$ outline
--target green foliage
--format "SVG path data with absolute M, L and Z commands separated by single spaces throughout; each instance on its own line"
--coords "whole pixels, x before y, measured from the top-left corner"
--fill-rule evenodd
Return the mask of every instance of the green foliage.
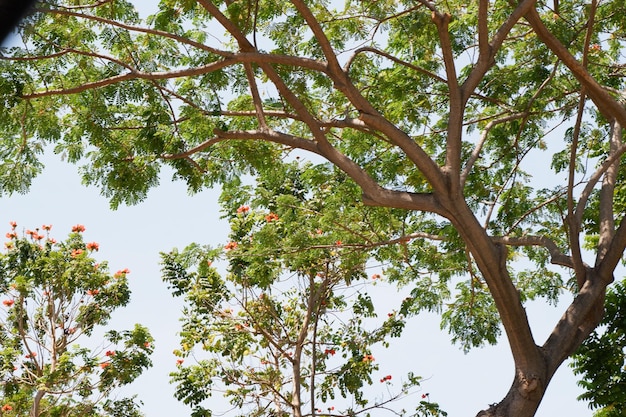
M 590 408 L 599 410 L 593 415 L 597 417 L 620 417 L 626 413 L 626 367 L 625 360 L 626 338 L 626 281 L 622 280 L 611 287 L 606 296 L 605 313 L 602 324 L 582 345 L 577 351 L 573 358 L 572 366 L 577 374 L 582 378 L 578 383 L 585 391 L 579 398 L 589 402 Z
M 204 409 L 203 402 L 215 392 L 222 392 L 242 415 L 265 415 L 266 410 L 281 410 L 288 414 L 295 403 L 294 397 L 316 399 L 306 408 L 325 410 L 330 406 L 340 412 L 341 397 L 357 409 L 343 411 L 348 414 L 364 407 L 380 407 L 381 403 L 373 404 L 366 394 L 378 378 L 382 384 L 392 377 L 376 378 L 384 369 L 371 354 L 377 345 L 389 346 L 390 339 L 401 336 L 406 316 L 393 312 L 379 318 L 379 306 L 368 290 L 381 279 L 380 273 L 367 277 L 369 251 L 355 242 L 366 234 L 378 239 L 391 232 L 390 225 L 376 222 L 376 216 L 388 216 L 388 210 L 367 209 L 351 201 L 345 206 L 345 194 L 330 193 L 318 184 L 319 174 L 329 167 L 294 162 L 276 166 L 271 175 L 259 177 L 255 187 L 239 187 L 224 192 L 222 206 L 231 226 L 230 241 L 222 248 L 215 249 L 192 244 L 183 250 L 162 254 L 163 278 L 176 296 L 185 296 L 181 335 L 181 348 L 175 353 L 180 357 L 178 371 L 172 374 L 172 381 L 177 385 L 176 397 L 193 408 L 198 415 L 219 411 Z M 391 402 L 420 385 L 420 378 L 410 374 L 384 403 Z M 213 264 L 223 256 L 228 262 L 228 273 L 222 276 Z M 375 251 L 382 246 L 398 243 L 371 244 L 370 250 Z M 346 191 L 353 188 L 353 184 L 345 183 Z M 349 223 L 337 223 L 342 219 L 348 219 Z
M 151 366 L 150 355 L 153 349 L 153 340 L 146 327 L 136 324 L 133 330 L 106 332 L 99 346 L 106 346 L 105 350 L 82 347 L 79 343 L 91 344 L 96 338 L 94 331 L 106 326 L 113 311 L 126 305 L 130 298 L 126 269 L 110 274 L 106 262 L 97 263 L 92 256 L 100 247 L 96 242 L 84 242 L 82 232 L 86 229 L 81 225 L 76 225 L 65 241 L 57 242 L 50 234 L 51 226 L 45 225 L 40 229 L 26 230 L 23 237 L 18 235 L 17 226 L 14 222 L 11 231 L 7 233 L 6 253 L 0 254 L 0 291 L 4 308 L 0 313 L 0 377 L 2 388 L 3 415 L 60 416 L 84 416 L 139 417 L 138 405 L 132 398 L 110 399 L 115 389 L 136 379 L 144 370 Z

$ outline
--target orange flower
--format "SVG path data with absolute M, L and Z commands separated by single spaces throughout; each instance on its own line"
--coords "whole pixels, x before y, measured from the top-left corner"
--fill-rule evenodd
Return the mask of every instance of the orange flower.
M 8 404 L 4 404 L 6 405 L 3 405 L 1 409 L 3 412 L 7 412 L 12 410 L 14 408 L 10 405 Z
M 109 351 L 106 351 L 105 355 L 108 357 L 114 356 L 116 352 L 111 350 L 107 350 Z
M 380 382 L 382 383 L 386 381 L 388 381 L 392 379 L 392 376 L 390 375 L 388 375 L 379 380 L 381 381 Z
M 71 256 L 73 258 L 75 258 L 79 256 L 83 253 L 83 250 L 81 249 L 74 249 L 73 251 L 72 249 Z
M 373 280 L 380 279 L 381 277 L 381 275 L 379 274 L 373 274 L 372 277 Z
M 373 356 L 371 355 L 364 355 L 362 361 L 365 362 L 373 362 L 375 360 Z
M 224 249 L 229 250 L 236 249 L 238 245 L 238 243 L 233 241 L 229 242 L 224 246 Z
M 341 240 L 338 240 L 335 242 L 337 246 L 341 246 L 343 244 Z
M 36 357 L 36 353 L 34 352 L 30 352 L 29 354 L 25 355 L 25 358 L 28 359 L 34 358 Z
M 182 359 L 177 359 L 176 364 L 177 366 L 181 366 L 184 362 L 184 360 Z
M 100 366 L 103 370 L 104 369 L 111 365 L 111 363 L 109 362 L 104 362 L 100 364 Z
M 42 225 L 42 229 L 48 231 L 50 231 L 52 227 L 51 223 L 50 225 Z
M 86 248 L 91 251 L 98 251 L 99 249 L 99 244 L 96 242 L 91 242 L 86 244 Z
M 243 213 L 243 214 L 247 213 L 250 209 L 251 208 L 247 205 L 243 205 L 239 207 L 236 212 L 239 213 Z
M 278 215 L 272 212 L 269 213 L 269 214 L 265 216 L 265 219 L 267 222 L 271 222 L 279 219 Z
M 52 238 L 48 238 L 48 242 L 51 244 L 55 244 L 57 243 L 56 239 Z
M 71 230 L 73 232 L 84 232 L 86 230 L 84 225 L 80 224 L 76 224 L 78 225 L 74 225 Z
M 18 224 L 14 221 L 10 221 L 9 223 L 13 229 L 15 229 L 17 225 Z
M 12 239 L 17 238 L 17 234 L 14 232 L 9 232 L 6 234 L 6 238 Z
M 10 307 L 14 305 L 15 301 L 11 299 L 7 299 L 2 302 L 5 306 Z
M 98 294 L 99 292 L 99 290 L 98 289 L 95 289 L 91 290 L 87 290 L 87 295 L 94 296 Z

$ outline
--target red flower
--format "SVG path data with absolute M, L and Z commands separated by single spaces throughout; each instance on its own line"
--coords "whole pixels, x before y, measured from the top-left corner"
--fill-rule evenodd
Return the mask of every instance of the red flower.
M 331 355 L 331 356 L 335 354 L 336 353 L 335 349 L 325 349 L 324 353 L 326 354 L 324 355 Z
M 338 240 L 335 242 L 337 246 L 341 246 L 342 245 L 342 241 L 340 240 Z
M 1 409 L 3 412 L 7 412 L 12 410 L 14 408 L 10 405 L 8 404 L 4 404 L 6 405 L 3 405 Z
M 265 216 L 265 219 L 267 222 L 271 222 L 279 219 L 278 215 L 272 212 L 269 213 L 269 214 Z
M 424 399 L 428 397 L 430 395 L 427 393 L 423 394 L 422 394 L 421 398 Z
M 87 290 L 87 295 L 94 296 L 98 294 L 99 292 L 99 290 L 98 289 L 95 289 L 91 290 Z
M 13 305 L 14 305 L 15 301 L 11 299 L 7 299 L 2 302 L 5 306 L 10 307 Z
M 111 365 L 111 363 L 109 362 L 104 362 L 100 364 L 100 366 L 103 370 L 104 369 Z
M 233 241 L 229 242 L 224 246 L 224 249 L 229 250 L 236 249 L 238 245 L 238 243 Z
M 34 352 L 30 352 L 29 354 L 25 355 L 25 358 L 28 359 L 34 358 L 36 357 L 36 353 Z
M 74 249 L 73 251 L 72 249 L 71 256 L 73 258 L 75 258 L 81 255 L 84 251 L 81 249 Z
M 76 224 L 78 225 L 74 225 L 71 230 L 73 232 L 84 232 L 85 230 L 85 226 L 81 224 Z
M 239 207 L 236 212 L 239 213 L 243 213 L 243 214 L 247 213 L 250 209 L 251 208 L 247 205 L 243 205 Z
M 382 383 L 386 381 L 388 381 L 392 379 L 392 376 L 390 375 L 388 375 L 384 377 L 379 381 Z
M 182 359 L 177 359 L 176 364 L 177 366 L 181 366 L 184 362 L 184 360 Z
M 91 251 L 98 251 L 99 249 L 99 244 L 96 242 L 91 242 L 86 244 L 86 248 Z
M 42 229 L 48 231 L 50 231 L 52 227 L 52 225 L 42 225 Z
M 115 351 L 109 350 L 107 351 L 106 351 L 105 355 L 108 357 L 114 356 L 116 353 Z

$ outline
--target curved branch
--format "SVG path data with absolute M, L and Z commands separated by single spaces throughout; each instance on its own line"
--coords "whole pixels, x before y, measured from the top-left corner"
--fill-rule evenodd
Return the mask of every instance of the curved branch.
M 219 56 L 226 57 L 230 56 L 232 53 L 208 46 L 202 43 L 194 41 L 183 36 L 178 35 L 165 31 L 141 27 L 130 25 L 113 20 L 97 16 L 74 12 L 68 10 L 54 9 L 36 8 L 35 11 L 43 13 L 56 14 L 75 17 L 95 21 L 100 23 L 117 27 L 131 31 L 136 32 L 154 35 L 174 40 L 187 45 L 195 47 L 201 50 L 215 54 Z
M 183 69 L 171 71 L 146 73 L 141 71 L 133 71 L 96 81 L 85 83 L 76 87 L 43 91 L 22 95 L 21 98 L 26 99 L 32 99 L 55 95 L 70 95 L 93 89 L 101 88 L 110 85 L 125 81 L 137 79 L 156 80 L 168 79 L 199 75 L 205 74 L 235 64 L 237 61 L 233 59 L 227 59 L 216 62 L 199 67 Z
M 553 240 L 545 236 L 535 236 L 509 237 L 504 236 L 500 237 L 492 237 L 493 242 L 504 244 L 510 246 L 541 246 L 546 248 L 550 254 L 552 264 L 573 268 L 574 264 L 570 256 L 566 255 L 561 251 Z

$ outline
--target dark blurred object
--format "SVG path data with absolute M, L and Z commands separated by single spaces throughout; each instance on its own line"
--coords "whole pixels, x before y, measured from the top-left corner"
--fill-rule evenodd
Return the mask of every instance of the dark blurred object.
M 7 36 L 11 33 L 22 18 L 25 17 L 36 2 L 36 0 L 0 0 L 0 45 L 3 44 Z

